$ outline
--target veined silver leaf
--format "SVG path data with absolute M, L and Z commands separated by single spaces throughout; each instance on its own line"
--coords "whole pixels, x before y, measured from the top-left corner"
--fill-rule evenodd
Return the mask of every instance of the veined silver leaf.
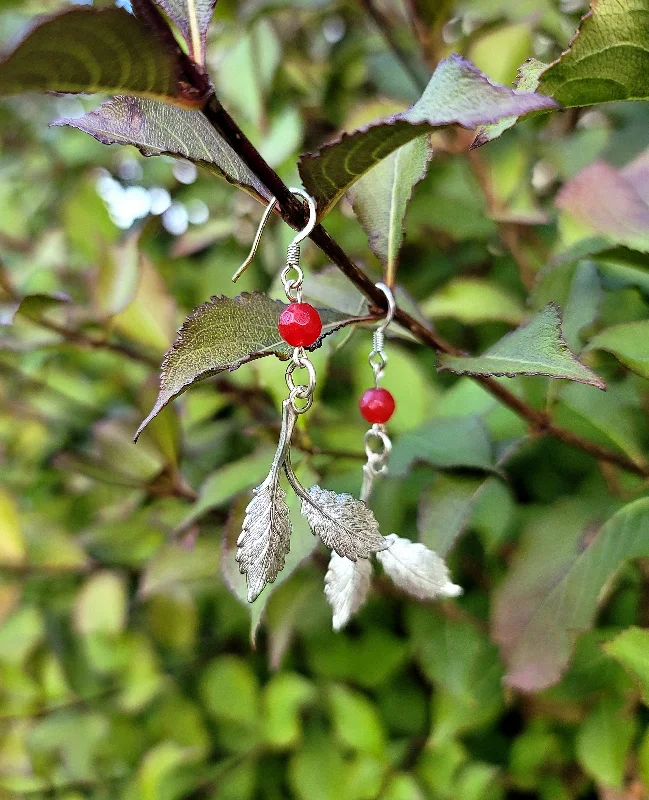
M 237 548 L 236 558 L 241 572 L 246 574 L 248 589 L 247 602 L 253 602 L 259 595 L 267 583 L 273 582 L 284 567 L 286 556 L 290 549 L 291 526 L 285 492 L 279 484 L 279 473 L 288 457 L 292 433 L 297 419 L 297 415 L 290 401 L 286 399 L 283 404 L 282 425 L 277 448 L 268 476 L 263 483 L 253 491 L 254 496 L 247 508 L 240 536 L 237 541 Z
M 279 484 L 277 477 L 272 474 L 254 491 L 254 496 L 247 508 L 241 533 L 237 541 L 237 548 L 236 558 L 241 572 L 246 573 L 248 588 L 248 602 L 254 602 L 268 582 L 272 583 L 284 566 L 286 556 L 290 548 L 291 526 L 285 492 Z
M 372 565 L 370 559 L 360 559 L 354 561 L 341 557 L 333 550 L 325 578 L 325 596 L 333 611 L 333 631 L 340 631 L 349 621 L 364 603 L 369 592 L 372 573 Z
M 392 534 L 386 538 L 390 543 L 388 548 L 376 555 L 387 575 L 400 589 L 419 600 L 429 600 L 439 597 L 456 597 L 462 593 L 462 588 L 451 581 L 449 571 L 444 560 L 434 552 L 421 543 L 414 543 L 407 539 Z
M 302 495 L 302 513 L 307 519 L 314 533 L 319 536 L 325 545 L 342 556 L 354 561 L 358 558 L 369 558 L 372 554 L 388 546 L 384 537 L 380 534 L 377 522 L 373 513 L 365 503 L 347 494 L 338 494 L 332 491 L 323 489 L 316 485 Z

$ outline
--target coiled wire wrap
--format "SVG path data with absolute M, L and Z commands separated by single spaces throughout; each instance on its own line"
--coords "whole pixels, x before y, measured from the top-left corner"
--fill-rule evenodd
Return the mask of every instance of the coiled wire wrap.
M 286 265 L 281 273 L 281 278 L 286 295 L 289 300 L 296 302 L 301 302 L 302 298 L 302 287 L 304 276 L 303 271 L 299 265 L 300 259 L 300 246 L 297 242 L 292 242 L 287 249 Z M 291 271 L 295 271 L 295 277 L 289 279 L 289 275 Z

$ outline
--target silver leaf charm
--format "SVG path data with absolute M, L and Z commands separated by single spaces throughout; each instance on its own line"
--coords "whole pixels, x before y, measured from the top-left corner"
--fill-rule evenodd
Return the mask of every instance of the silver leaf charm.
M 285 492 L 279 484 L 277 478 L 273 480 L 270 475 L 261 485 L 254 490 L 254 496 L 247 508 L 242 531 L 237 541 L 236 559 L 239 563 L 240 571 L 246 573 L 248 588 L 248 602 L 253 602 L 259 595 L 267 583 L 272 583 L 284 567 L 286 555 L 290 548 L 291 526 Z
M 333 551 L 325 578 L 325 596 L 333 611 L 333 631 L 340 631 L 365 602 L 369 592 L 372 573 L 372 565 L 370 559 L 360 559 L 353 561 L 342 557 Z
M 429 600 L 439 597 L 456 597 L 462 593 L 462 588 L 451 581 L 449 571 L 444 560 L 434 552 L 421 543 L 414 543 L 407 539 L 393 534 L 385 538 L 391 543 L 388 548 L 376 555 L 387 576 L 401 589 L 410 595 L 420 600 Z
M 289 401 L 283 403 L 283 421 L 278 446 L 268 477 L 253 492 L 254 496 L 247 508 L 241 533 L 237 541 L 237 548 L 236 558 L 241 572 L 246 574 L 248 589 L 248 602 L 253 602 L 259 595 L 267 583 L 273 582 L 284 567 L 286 555 L 290 548 L 291 526 L 285 492 L 279 484 L 279 475 L 287 459 L 292 434 L 297 416 Z
M 329 549 L 335 550 L 339 555 L 354 561 L 358 558 L 369 558 L 372 554 L 388 546 L 386 539 L 380 534 L 377 522 L 373 513 L 365 503 L 347 494 L 338 494 L 332 491 L 325 490 L 316 485 L 307 492 L 299 493 L 302 498 L 302 513 L 307 519 L 313 531 Z

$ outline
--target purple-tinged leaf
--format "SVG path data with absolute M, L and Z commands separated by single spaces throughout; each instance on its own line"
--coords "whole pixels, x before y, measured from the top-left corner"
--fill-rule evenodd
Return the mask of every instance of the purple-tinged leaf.
M 646 173 L 646 154 L 620 170 L 600 161 L 589 165 L 563 187 L 556 198 L 556 205 L 583 225 L 587 226 L 597 233 L 609 237 L 612 243 L 618 243 L 642 252 L 649 252 L 649 198 L 644 180 Z
M 492 630 L 493 638 L 499 645 L 508 669 L 505 680 L 511 687 L 530 692 L 543 689 L 557 682 L 569 661 L 576 635 L 592 627 L 597 608 L 612 577 L 630 559 L 649 556 L 649 500 L 644 497 L 618 510 L 599 531 L 597 524 L 587 516 L 597 514 L 583 500 L 558 506 L 530 529 L 508 575 L 496 593 Z
M 351 185 L 370 169 L 399 148 L 416 138 L 430 133 L 442 126 L 459 125 L 471 129 L 487 123 L 496 123 L 505 117 L 519 116 L 535 111 L 558 108 L 558 104 L 551 98 L 538 94 L 518 92 L 510 88 L 494 84 L 473 65 L 457 54 L 453 54 L 439 64 L 421 98 L 408 110 L 365 126 L 351 133 L 346 133 L 314 154 L 301 156 L 299 167 L 304 186 L 317 200 L 319 217 L 324 217 Z
M 200 106 L 202 97 L 183 74 L 179 54 L 140 21 L 122 8 L 76 8 L 45 19 L 31 31 L 12 53 L 0 65 L 0 95 L 11 95 L 34 91 L 68 93 L 126 93 L 153 98 L 191 107 Z
M 207 32 L 217 0 L 154 0 L 165 12 L 172 21 L 176 24 L 187 44 L 190 57 L 203 68 L 205 63 L 205 45 Z
M 534 92 L 538 87 L 540 73 L 548 66 L 536 59 L 530 58 L 519 67 L 515 87 L 517 91 Z M 499 137 L 507 130 L 514 126 L 519 118 L 519 114 L 501 119 L 498 123 L 490 123 L 483 125 L 477 133 L 470 149 L 475 149 Z
M 127 96 L 118 96 L 79 118 L 58 120 L 54 125 L 69 125 L 89 134 L 104 144 L 115 144 L 134 145 L 146 156 L 166 154 L 185 158 L 243 189 L 264 203 L 270 199 L 269 193 L 232 148 L 215 130 L 201 111 L 186 109 L 149 99 Z

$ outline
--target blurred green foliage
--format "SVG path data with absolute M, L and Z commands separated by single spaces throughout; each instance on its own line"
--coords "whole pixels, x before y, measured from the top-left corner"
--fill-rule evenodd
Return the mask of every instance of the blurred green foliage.
M 498 800 L 505 798 L 636 800 L 649 796 L 648 444 L 649 282 L 646 150 L 649 146 L 649 107 L 644 103 L 618 103 L 527 118 L 469 157 L 470 134 L 435 134 L 429 174 L 413 189 L 398 270 L 401 303 L 464 351 L 480 355 L 551 301 L 562 307 L 565 341 L 609 389 L 530 376 L 498 379 L 531 407 L 549 412 L 558 424 L 634 463 L 639 475 L 534 430 L 470 378 L 435 371 L 435 355 L 395 329 L 384 384 L 397 398 L 392 469 L 372 501 L 383 530 L 418 539 L 445 555 L 464 596 L 432 605 L 407 600 L 379 576 L 367 604 L 343 633 L 334 634 L 322 587 L 327 554 L 298 522 L 286 572 L 250 606 L 232 554 L 250 491 L 267 474 L 286 390 L 282 365 L 271 356 L 200 383 L 159 414 L 134 447 L 131 436 L 156 399 L 159 362 L 186 314 L 214 294 L 234 295 L 229 278 L 246 254 L 261 212 L 254 199 L 188 162 L 141 157 L 134 148 L 107 147 L 79 131 L 47 125 L 95 107 L 96 98 L 28 95 L 2 101 L 0 114 L 0 798 L 210 800 Z M 340 132 L 415 102 L 435 60 L 458 50 L 496 81 L 510 85 L 524 58 L 552 61 L 568 45 L 586 6 L 566 0 L 416 0 L 375 3 L 393 42 L 354 0 L 219 0 L 205 53 L 221 100 L 288 185 L 298 185 L 297 159 Z M 358 494 L 365 426 L 355 407 L 370 380 L 368 331 L 336 332 L 312 356 L 318 372 L 317 403 L 299 428 L 295 464 L 303 480 Z M 348 314 L 361 311 L 360 296 L 308 242 L 303 248 L 310 298 Z M 276 276 L 294 232 L 277 220 L 270 225 L 239 291 L 267 290 L 278 297 Z M 328 231 L 378 281 L 382 270 L 346 199 L 325 218 Z M 59 0 L 0 1 L 0 35 L 9 49 L 36 15 L 65 7 Z M 646 2 L 638 0 L 636 34 L 646 36 Z

